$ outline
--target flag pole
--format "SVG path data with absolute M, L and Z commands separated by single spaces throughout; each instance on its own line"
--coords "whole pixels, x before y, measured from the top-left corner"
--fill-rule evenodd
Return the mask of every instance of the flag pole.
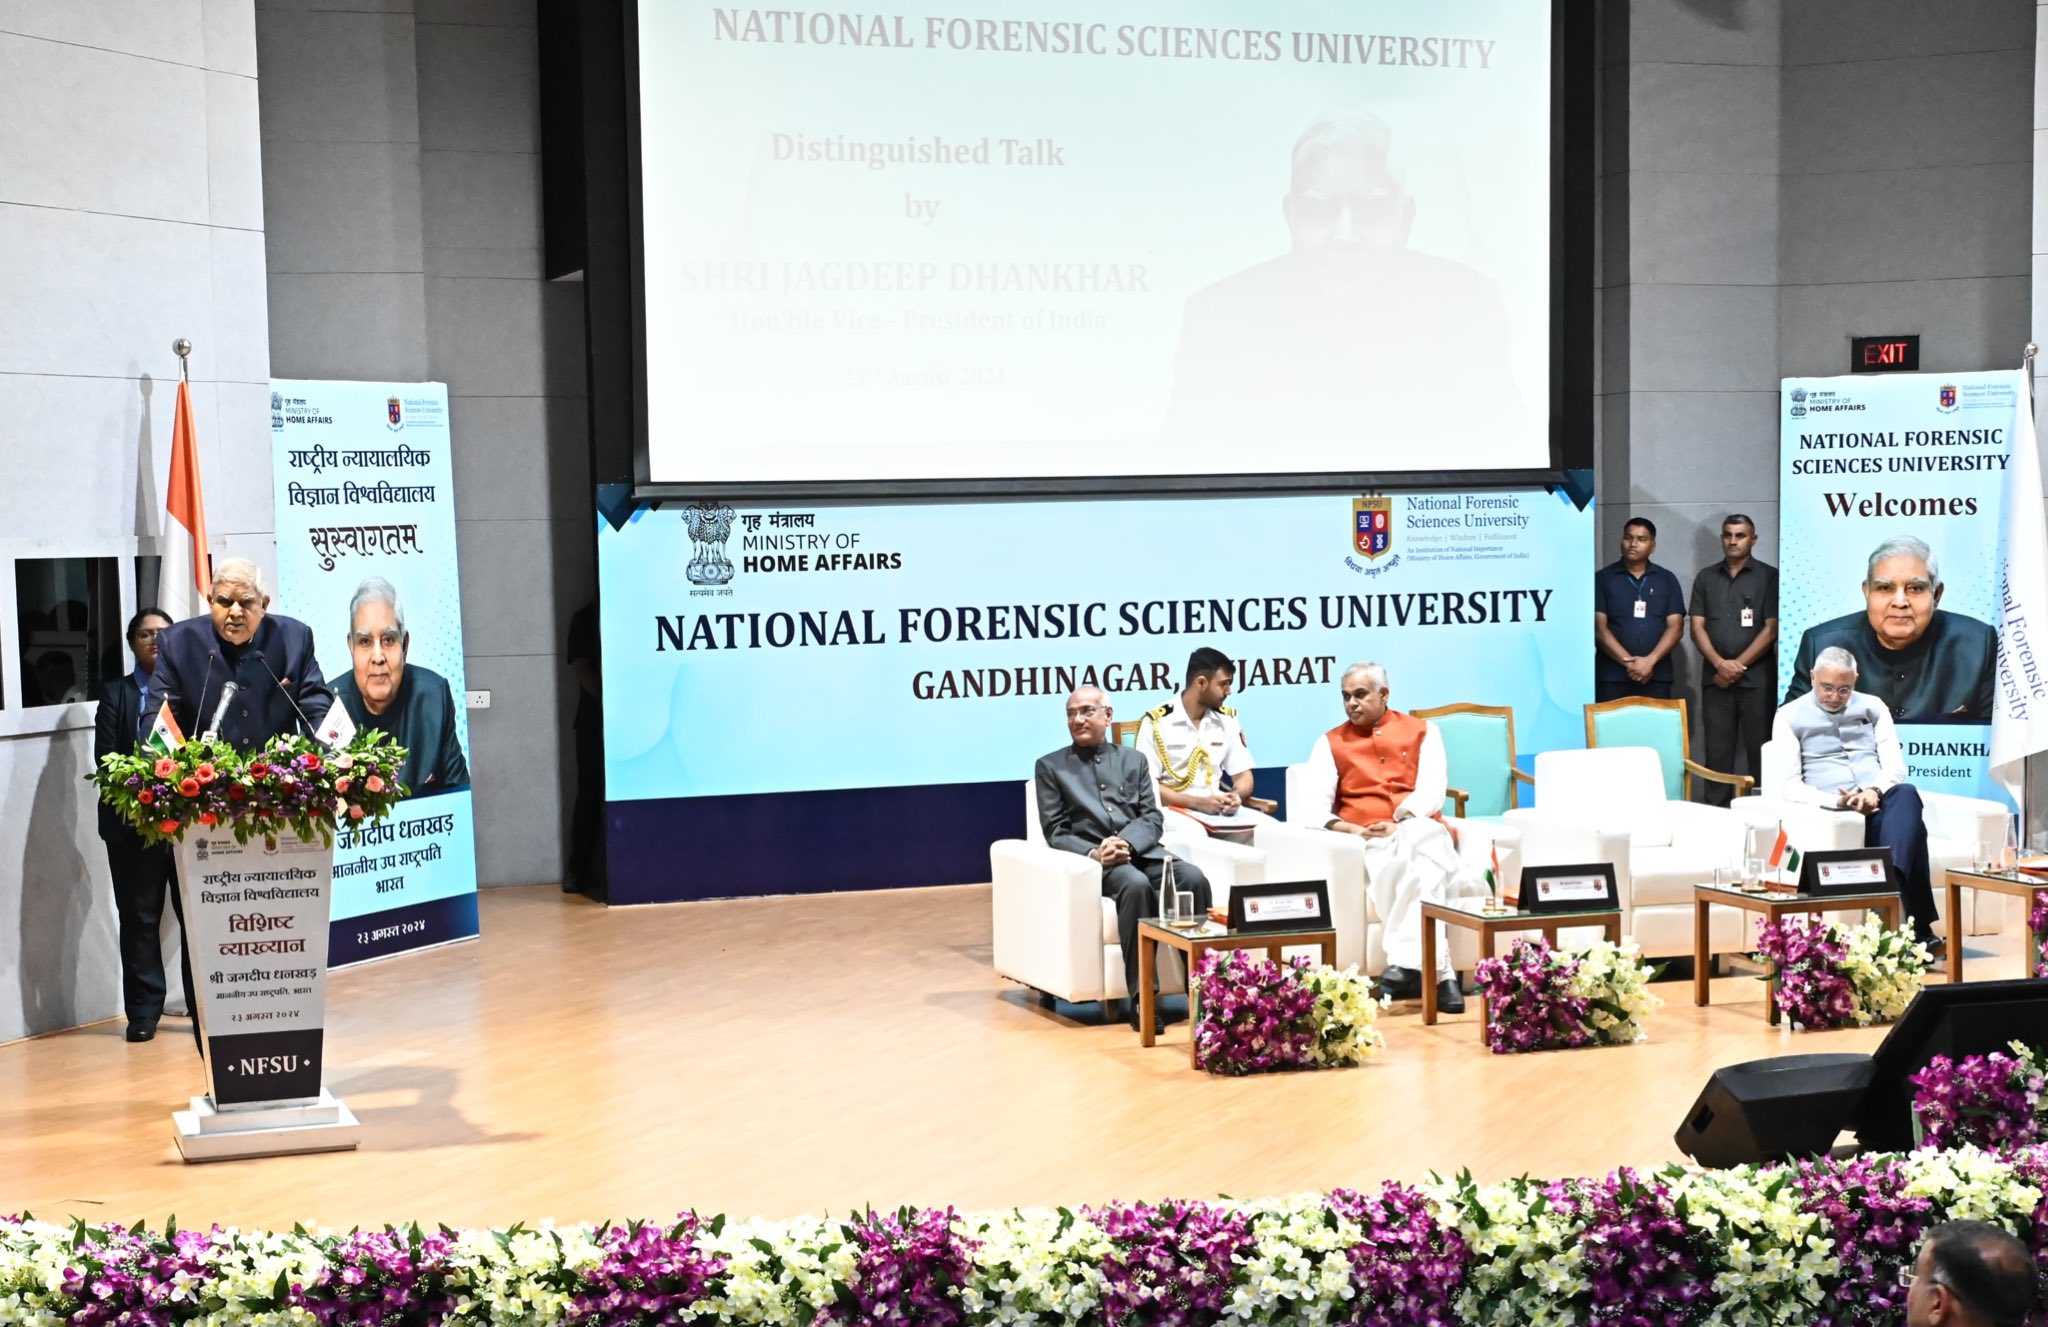
M 181 383 L 189 384 L 189 356 L 192 350 L 192 342 L 187 338 L 180 337 L 174 340 L 171 348 L 180 360 Z
M 2027 855 L 2032 811 L 2035 804 L 2034 788 L 2037 760 L 2030 756 L 2022 766 L 2017 824 L 2014 834 L 2014 862 Z M 2035 410 L 2034 379 L 2035 362 L 2040 351 L 2037 342 L 2029 341 L 2023 347 L 2021 368 L 2025 382 L 2027 399 L 2024 405 L 2031 421 Z

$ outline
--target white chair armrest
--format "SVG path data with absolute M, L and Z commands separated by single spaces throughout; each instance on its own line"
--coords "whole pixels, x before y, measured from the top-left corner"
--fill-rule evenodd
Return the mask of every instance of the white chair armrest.
M 990 845 L 993 965 L 999 974 L 1070 1001 L 1102 999 L 1102 908 L 1099 864 L 1084 856 L 1020 840 L 1002 840 Z
M 1862 816 L 1803 803 L 1785 802 L 1767 797 L 1743 799 L 1754 804 L 1746 814 L 1754 817 L 1747 823 L 1764 826 L 1782 823 L 1793 846 L 1804 852 L 1861 847 L 1863 842 L 1864 822 Z
M 2011 817 L 2010 809 L 1996 801 L 1922 790 L 1921 794 L 1925 821 L 1929 835 L 1972 845 L 1985 841 L 2004 843 Z
M 1265 854 L 1265 879 L 1270 882 L 1317 880 L 1327 881 L 1332 923 L 1337 933 L 1338 968 L 1365 964 L 1367 929 L 1372 920 L 1365 880 L 1363 848 L 1354 836 L 1291 824 L 1260 825 L 1254 842 Z
M 1177 834 L 1162 842 L 1177 856 L 1198 866 L 1211 884 L 1211 906 L 1227 908 L 1230 891 L 1238 884 L 1258 882 L 1264 878 L 1266 854 L 1254 845 L 1228 842 L 1200 833 L 1184 838 Z
M 1710 855 L 1716 861 L 1734 863 L 1742 853 L 1747 825 L 1743 818 L 1726 808 L 1691 802 L 1671 802 L 1668 808 L 1672 847 L 1690 852 Z

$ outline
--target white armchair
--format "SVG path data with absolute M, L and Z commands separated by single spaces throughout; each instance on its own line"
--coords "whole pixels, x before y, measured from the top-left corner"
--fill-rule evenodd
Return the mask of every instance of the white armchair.
M 998 974 L 1034 989 L 1043 997 L 1077 1003 L 1128 997 L 1114 907 L 1101 893 L 1101 866 L 1085 856 L 1051 847 L 1043 841 L 1032 780 L 1024 783 L 1027 838 L 991 844 L 993 964 Z M 1168 814 L 1162 843 L 1175 855 L 1198 866 L 1211 882 L 1213 905 L 1226 907 L 1230 890 L 1237 883 L 1258 883 L 1268 878 L 1268 835 L 1262 831 L 1251 846 L 1211 839 L 1186 818 Z M 1184 990 L 1186 978 L 1176 952 L 1162 951 L 1160 970 L 1161 989 Z M 1286 854 L 1288 869 L 1297 871 L 1305 864 L 1298 850 Z M 1319 874 L 1273 876 L 1277 879 L 1322 878 Z
M 1361 971 L 1377 975 L 1386 965 L 1382 928 L 1367 887 L 1363 846 L 1355 836 L 1322 829 L 1331 816 L 1328 806 L 1316 806 L 1308 764 L 1296 764 L 1287 768 L 1287 827 L 1301 851 L 1312 855 L 1327 872 L 1333 917 L 1338 930 L 1338 967 L 1362 964 Z M 1514 880 L 1519 860 L 1520 832 L 1511 825 L 1447 819 L 1469 872 L 1457 887 L 1467 894 L 1483 894 L 1483 872 L 1489 868 L 1497 844 L 1503 878 Z M 1475 933 L 1463 928 L 1447 928 L 1452 965 L 1459 971 L 1471 971 L 1480 956 Z M 1310 878 L 1273 866 L 1270 879 Z
M 1799 775 L 1798 752 L 1772 740 L 1764 745 L 1758 794 L 1736 800 L 1734 808 L 1748 824 L 1782 824 L 1792 845 L 1802 852 L 1862 847 L 1865 823 L 1863 816 L 1775 798 L 1773 791 Z M 1944 909 L 1943 873 L 1950 868 L 1969 868 L 1975 861 L 1979 841 L 2004 842 L 2011 813 L 2002 803 L 1921 789 L 1936 910 Z M 1995 934 L 2007 926 L 2007 904 L 2017 907 L 2021 900 L 1970 890 L 1963 895 L 1963 935 Z M 1945 916 L 1940 929 L 1950 933 Z
M 1528 866 L 1604 861 L 1614 863 L 1625 931 L 1648 958 L 1693 954 L 1693 886 L 1713 879 L 1715 867 L 1736 864 L 1742 854 L 1744 820 L 1729 809 L 1667 799 L 1659 754 L 1648 747 L 1606 747 L 1539 753 L 1535 759 L 1536 799 L 1534 807 L 1510 809 L 1504 819 L 1522 830 L 1521 859 Z M 1710 946 L 1713 953 L 1738 952 L 1750 947 L 1740 909 L 1717 907 L 1710 910 Z

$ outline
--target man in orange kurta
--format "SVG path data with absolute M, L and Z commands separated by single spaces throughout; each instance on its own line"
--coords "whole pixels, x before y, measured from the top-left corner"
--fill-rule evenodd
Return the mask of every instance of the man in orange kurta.
M 1421 903 L 1483 891 L 1462 863 L 1441 814 L 1447 783 L 1447 765 L 1440 736 L 1428 721 L 1389 709 L 1386 674 L 1377 664 L 1354 664 L 1341 679 L 1347 720 L 1319 738 L 1308 760 L 1311 805 L 1327 814 L 1323 828 L 1356 836 L 1364 852 L 1367 885 L 1382 927 L 1387 966 L 1381 977 L 1381 991 L 1396 998 L 1419 998 L 1422 980 L 1437 980 L 1440 1008 L 1459 1013 L 1464 1007 L 1444 938 L 1440 933 L 1436 974 L 1421 973 Z

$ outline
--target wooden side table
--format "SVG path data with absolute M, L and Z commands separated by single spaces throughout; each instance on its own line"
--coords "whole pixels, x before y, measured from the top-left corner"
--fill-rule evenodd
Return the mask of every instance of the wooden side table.
M 1959 924 L 1962 890 L 1968 889 L 2018 897 L 2025 900 L 2030 915 L 2036 898 L 2048 888 L 2048 879 L 2012 872 L 1952 868 L 1945 872 L 1945 917 L 1950 919 L 1946 964 L 1947 980 L 1953 984 L 1962 980 L 1963 945 Z M 2021 977 L 2030 977 L 2034 975 L 2039 938 L 2029 927 Z
M 1201 955 L 1211 950 L 1275 949 L 1293 946 L 1320 945 L 1324 965 L 1336 966 L 1336 934 L 1333 928 L 1291 931 L 1232 932 L 1212 924 L 1209 930 L 1199 933 L 1175 931 L 1156 919 L 1141 920 L 1138 931 L 1140 991 L 1132 995 L 1139 1003 L 1141 1047 L 1151 1047 L 1156 1041 L 1156 982 L 1157 948 L 1161 943 L 1181 952 L 1186 957 L 1189 991 L 1190 1066 L 1199 1067 L 1195 1034 L 1198 994 L 1196 971 Z
M 1878 911 L 1888 927 L 1897 928 L 1903 915 L 1901 901 L 1897 893 L 1846 895 L 1818 898 L 1807 894 L 1768 891 L 1753 893 L 1705 883 L 1694 886 L 1694 991 L 1696 1007 L 1710 1004 L 1711 954 L 1709 920 L 1710 907 L 1717 904 L 1735 907 L 1760 914 L 1773 924 L 1786 915 L 1817 915 L 1829 912 Z M 1777 1003 L 1778 977 L 1774 969 L 1767 980 L 1767 1020 L 1773 1027 L 1781 1021 Z
M 1462 899 L 1422 902 L 1422 960 L 1423 1024 L 1432 1026 L 1437 1020 L 1436 969 L 1436 924 L 1441 922 L 1477 932 L 1481 956 L 1493 956 L 1496 936 L 1508 932 L 1540 931 L 1554 948 L 1561 928 L 1601 926 L 1608 941 L 1619 944 L 1622 938 L 1620 909 L 1534 913 L 1518 910 L 1494 914 L 1484 912 L 1484 900 Z M 1482 1040 L 1490 1016 L 1482 989 L 1478 994 Z

